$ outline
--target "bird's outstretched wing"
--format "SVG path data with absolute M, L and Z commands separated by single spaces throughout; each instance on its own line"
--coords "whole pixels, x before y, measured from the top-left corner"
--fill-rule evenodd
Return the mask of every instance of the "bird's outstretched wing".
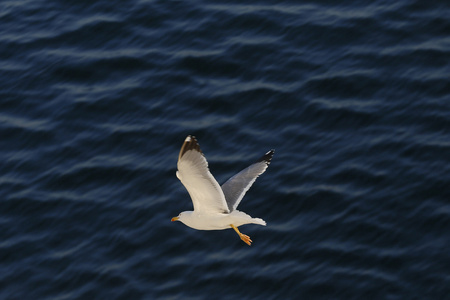
M 203 154 L 197 141 L 194 136 L 188 136 L 185 140 L 180 151 L 177 167 L 178 167 L 177 176 L 188 191 L 193 203 L 194 211 L 201 212 L 214 212 L 229 213 L 228 205 L 227 205 L 224 194 L 220 186 L 209 170 L 207 161 Z
M 270 163 L 274 153 L 274 149 L 268 152 L 254 163 L 245 169 L 235 175 L 225 182 L 222 186 L 222 190 L 225 196 L 229 211 L 235 210 L 241 201 L 245 194 L 249 189 L 252 185 L 258 176 L 264 173 Z

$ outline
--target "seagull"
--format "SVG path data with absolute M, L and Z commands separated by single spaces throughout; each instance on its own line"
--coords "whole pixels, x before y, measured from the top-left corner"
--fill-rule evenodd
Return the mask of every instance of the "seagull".
M 218 183 L 209 170 L 207 161 L 195 137 L 190 135 L 185 140 L 180 151 L 177 165 L 178 169 L 176 176 L 186 188 L 192 200 L 193 204 L 194 210 L 181 212 L 178 216 L 171 219 L 171 221 L 179 221 L 183 223 L 187 226 L 197 230 L 220 230 L 233 228 L 239 236 L 241 240 L 250 246 L 252 242 L 249 236 L 241 233 L 238 229 L 239 226 L 246 224 L 256 224 L 265 226 L 266 222 L 262 219 L 258 218 L 253 218 L 247 214 L 238 210 L 237 207 L 246 193 L 259 175 L 263 174 L 270 163 L 274 153 L 274 150 L 269 151 L 254 163 L 232 177 L 221 186 Z

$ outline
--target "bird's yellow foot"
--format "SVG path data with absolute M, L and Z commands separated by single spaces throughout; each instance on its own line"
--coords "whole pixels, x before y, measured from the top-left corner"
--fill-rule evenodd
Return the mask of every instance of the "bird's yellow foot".
M 240 236 L 241 240 L 243 241 L 250 246 L 251 246 L 251 243 L 252 241 L 249 236 L 246 235 L 241 233 Z
M 241 233 L 240 232 L 237 227 L 232 224 L 229 225 L 234 229 L 241 239 L 243 241 L 250 246 L 251 246 L 252 241 L 249 236 L 246 235 Z

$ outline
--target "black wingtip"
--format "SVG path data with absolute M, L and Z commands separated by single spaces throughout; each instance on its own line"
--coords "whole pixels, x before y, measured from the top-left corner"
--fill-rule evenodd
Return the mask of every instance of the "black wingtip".
M 274 149 L 273 149 L 269 151 L 260 158 L 257 162 L 264 162 L 268 165 L 269 165 L 271 161 L 275 151 Z
M 202 153 L 201 149 L 195 136 L 189 135 L 188 135 L 185 140 L 181 148 L 179 155 L 179 160 L 187 151 L 194 150 L 195 150 L 201 153 Z

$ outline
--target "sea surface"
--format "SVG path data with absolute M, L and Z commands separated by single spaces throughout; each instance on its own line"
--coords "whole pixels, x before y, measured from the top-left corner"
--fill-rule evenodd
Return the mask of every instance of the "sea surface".
M 0 299 L 265 299 L 450 299 L 450 1 L 414 0 L 386 1 L 160 1 L 146 0 L 112 1 L 1 0 L 0 5 Z M 276 149 L 271 165 L 247 193 L 238 209 L 265 220 L 268 226 L 246 225 L 239 228 L 254 241 L 249 248 L 232 229 L 220 231 L 196 231 L 170 219 L 193 207 L 189 195 L 175 175 L 179 150 L 187 134 L 196 136 L 214 174 L 220 184 L 271 149 Z

